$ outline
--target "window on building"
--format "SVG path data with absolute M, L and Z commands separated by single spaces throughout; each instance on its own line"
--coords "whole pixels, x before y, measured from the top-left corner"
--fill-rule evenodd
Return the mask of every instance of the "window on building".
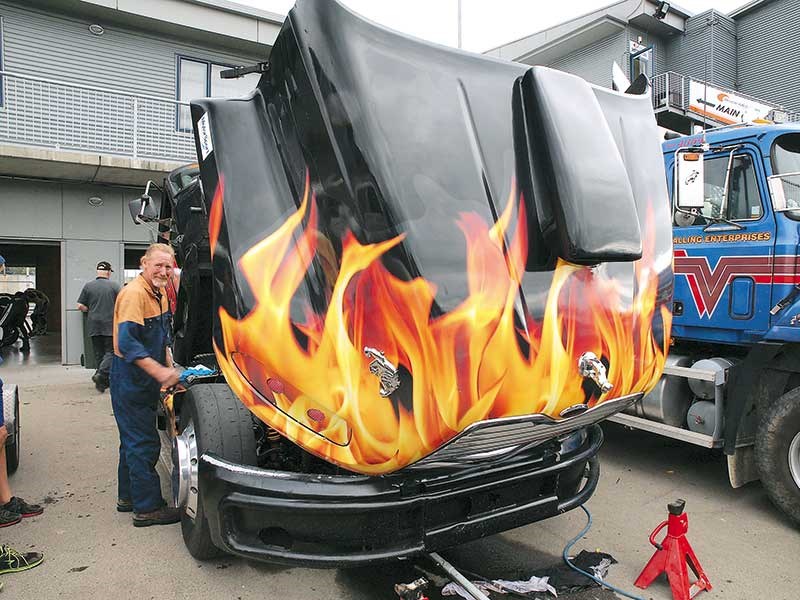
M 725 154 L 714 158 L 709 158 L 704 161 L 704 205 L 701 211 L 702 217 L 689 224 L 704 225 L 722 217 L 731 221 L 759 219 L 763 213 L 761 198 L 757 182 L 754 164 L 749 154 L 742 154 L 735 156 L 731 168 L 728 186 L 727 203 L 724 202 L 729 155 Z M 678 222 L 679 225 L 686 225 L 686 222 Z
M 178 100 L 188 102 L 194 99 L 206 97 L 236 97 L 246 95 L 256 87 L 259 79 L 259 74 L 251 74 L 235 79 L 221 79 L 220 72 L 234 65 L 217 64 L 213 62 L 184 57 L 178 57 Z M 180 106 L 177 125 L 179 130 L 186 131 L 191 131 L 191 118 L 188 106 Z
M 646 75 L 649 79 L 653 77 L 653 48 L 651 45 L 650 47 L 642 49 L 631 54 L 630 70 L 631 76 L 630 78 L 632 82 L 637 77 L 642 74 Z

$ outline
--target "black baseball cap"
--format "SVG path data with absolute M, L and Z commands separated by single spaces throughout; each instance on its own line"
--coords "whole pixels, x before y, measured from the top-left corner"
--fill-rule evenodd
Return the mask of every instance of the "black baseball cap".
M 106 261 L 101 261 L 97 263 L 96 270 L 101 271 L 106 271 L 113 272 L 113 270 L 110 263 Z

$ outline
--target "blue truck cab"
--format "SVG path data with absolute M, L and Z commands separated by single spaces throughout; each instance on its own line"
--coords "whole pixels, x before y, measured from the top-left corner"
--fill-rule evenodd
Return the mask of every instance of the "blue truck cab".
M 674 290 L 672 344 L 664 374 L 656 389 L 627 412 L 611 419 L 621 423 L 710 448 L 722 448 L 728 458 L 730 481 L 736 487 L 760 478 L 773 502 L 800 525 L 800 262 L 800 124 L 757 123 L 728 126 L 665 141 L 662 146 L 667 181 L 672 204 L 675 286 Z

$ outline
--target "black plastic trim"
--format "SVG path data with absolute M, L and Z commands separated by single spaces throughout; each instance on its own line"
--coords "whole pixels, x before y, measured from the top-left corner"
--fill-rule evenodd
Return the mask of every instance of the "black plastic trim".
M 558 453 L 558 445 L 540 446 L 512 461 L 478 469 L 467 467 L 460 471 L 400 472 L 385 476 L 330 476 L 273 471 L 229 463 L 210 453 L 200 458 L 199 471 L 205 509 L 214 542 L 228 552 L 248 558 L 299 566 L 324 567 L 353 566 L 436 551 L 554 516 L 580 506 L 592 496 L 599 479 L 599 463 L 596 457 L 603 440 L 601 428 L 594 424 L 586 429 L 582 444 L 567 454 Z M 282 543 L 268 544 L 264 539 L 274 536 Z

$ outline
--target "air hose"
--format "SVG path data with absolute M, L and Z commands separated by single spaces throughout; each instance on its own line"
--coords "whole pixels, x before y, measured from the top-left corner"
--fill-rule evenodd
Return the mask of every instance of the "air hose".
M 592 525 L 592 517 L 590 511 L 583 505 L 579 506 L 585 513 L 587 517 L 587 524 L 580 533 L 567 543 L 563 550 L 562 557 L 566 565 L 577 572 L 589 578 L 601 586 L 633 600 L 645 600 L 640 596 L 634 595 L 618 588 L 587 572 L 574 565 L 569 558 L 569 551 L 578 540 L 588 533 Z

